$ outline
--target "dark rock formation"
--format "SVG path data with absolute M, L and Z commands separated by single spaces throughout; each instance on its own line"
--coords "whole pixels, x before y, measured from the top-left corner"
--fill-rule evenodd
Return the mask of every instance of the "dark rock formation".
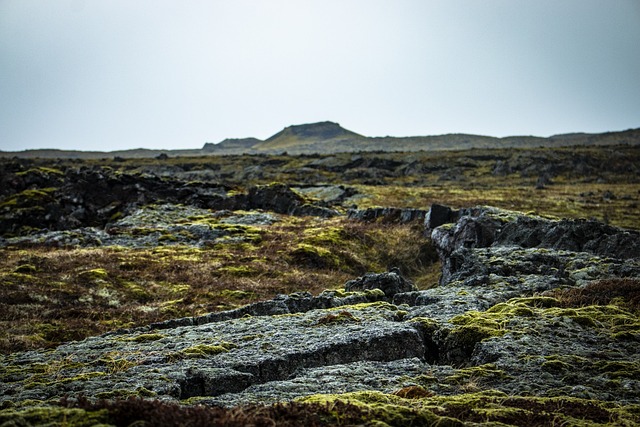
M 7 185 L 2 191 L 6 192 L 0 202 L 0 236 L 11 236 L 31 234 L 36 230 L 62 231 L 90 227 L 103 228 L 123 216 L 129 215 L 148 204 L 182 204 L 215 211 L 226 210 L 244 210 L 261 209 L 279 213 L 327 217 L 336 216 L 338 212 L 325 206 L 320 202 L 306 198 L 283 184 L 276 184 L 251 187 L 248 192 L 236 191 L 231 193 L 232 188 L 209 182 L 189 182 L 150 175 L 115 173 L 109 168 L 83 167 L 78 169 L 69 169 L 64 173 L 55 169 L 39 168 L 3 175 L 1 179 Z
M 441 225 L 454 222 L 457 220 L 459 213 L 456 211 L 454 211 L 449 207 L 437 204 L 433 204 L 430 209 L 425 216 L 425 228 L 428 230 L 432 230 Z
M 273 185 L 257 186 L 250 188 L 246 198 L 246 204 L 249 209 L 263 209 L 285 214 L 298 215 L 305 215 L 327 217 L 335 216 L 339 214 L 334 210 L 312 204 L 300 194 L 294 191 L 284 184 L 271 184 Z
M 390 298 L 399 293 L 403 293 L 415 291 L 418 289 L 413 284 L 402 276 L 397 268 L 395 268 L 387 272 L 379 274 L 371 273 L 365 275 L 354 280 L 348 281 L 345 285 L 345 291 L 361 291 L 379 289 L 383 291 L 386 296 Z
M 356 220 L 370 222 L 379 220 L 380 221 L 392 223 L 407 223 L 415 221 L 423 221 L 427 212 L 425 210 L 406 208 L 396 208 L 387 207 L 383 208 L 351 209 L 347 211 L 348 218 Z

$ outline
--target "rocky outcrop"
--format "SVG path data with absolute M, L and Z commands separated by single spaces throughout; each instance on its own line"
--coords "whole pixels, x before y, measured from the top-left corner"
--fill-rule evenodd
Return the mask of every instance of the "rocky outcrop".
M 257 186 L 250 188 L 246 197 L 246 204 L 249 209 L 263 209 L 285 214 L 296 215 L 304 215 L 326 217 L 331 217 L 339 214 L 337 211 L 324 207 L 312 204 L 311 202 L 299 193 L 291 189 L 285 184 L 271 184 L 273 185 Z
M 350 209 L 346 212 L 349 219 L 368 222 L 377 221 L 392 223 L 409 223 L 415 221 L 424 221 L 427 211 L 419 209 L 384 207 L 378 208 L 356 209 Z
M 438 287 L 418 291 L 396 271 L 366 275 L 345 284 L 346 291 L 330 291 L 320 295 L 296 294 L 250 305 L 233 311 L 173 320 L 133 330 L 122 330 L 45 350 L 0 356 L 0 403 L 3 407 L 30 400 L 54 400 L 66 395 L 84 395 L 91 399 L 137 395 L 191 404 L 198 403 L 221 406 L 286 401 L 315 394 L 374 390 L 389 393 L 408 387 L 421 387 L 426 394 L 452 395 L 481 390 L 497 390 L 509 395 L 566 396 L 629 404 L 640 403 L 640 371 L 637 348 L 640 341 L 640 260 L 635 252 L 640 239 L 637 233 L 587 221 L 555 221 L 487 207 L 472 208 L 454 212 L 439 206 L 426 215 L 428 230 L 443 262 L 442 279 Z
M 530 215 L 519 215 L 512 212 L 486 207 L 471 208 L 454 211 L 437 205 L 427 216 L 425 223 L 426 229 L 430 231 L 443 265 L 442 283 L 448 283 L 455 272 L 460 269 L 466 257 L 465 249 L 495 247 L 537 248 L 559 251 L 569 251 L 619 259 L 640 259 L 640 234 L 636 231 L 618 229 L 593 220 L 552 220 Z M 456 223 L 446 224 L 456 219 Z
M 9 237 L 32 234 L 43 229 L 50 231 L 63 231 L 93 227 L 100 229 L 107 228 L 122 217 L 134 214 L 140 209 L 152 204 L 186 205 L 194 208 L 214 211 L 233 210 L 252 210 L 259 209 L 292 215 L 329 217 L 339 215 L 337 211 L 328 207 L 326 203 L 306 197 L 283 184 L 253 186 L 245 191 L 206 181 L 188 182 L 181 180 L 142 174 L 128 174 L 116 172 L 107 167 L 68 168 L 65 172 L 50 168 L 34 168 L 23 171 L 9 173 L 0 177 L 5 185 L 0 203 L 0 236 Z

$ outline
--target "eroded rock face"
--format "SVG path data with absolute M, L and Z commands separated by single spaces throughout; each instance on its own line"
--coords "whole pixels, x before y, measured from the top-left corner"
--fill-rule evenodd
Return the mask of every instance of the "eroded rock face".
M 270 213 L 258 212 L 235 219 L 237 225 L 265 225 L 275 221 L 274 213 L 304 216 L 334 217 L 340 214 L 325 202 L 307 197 L 282 184 L 274 184 L 251 187 L 247 192 L 233 192 L 227 187 L 205 182 L 189 183 L 160 177 L 117 174 L 109 170 L 83 168 L 79 170 L 69 170 L 66 174 L 34 170 L 17 177 L 13 194 L 0 203 L 0 246 L 11 244 L 43 244 L 53 246 L 90 246 L 101 245 L 150 246 L 177 243 L 198 246 L 215 243 L 229 235 L 220 227 L 211 227 L 206 218 L 213 220 L 221 213 L 236 211 L 263 210 Z M 144 228 L 145 237 L 132 239 L 128 231 Z M 29 189 L 28 184 L 46 186 L 41 189 Z M 197 224 L 187 220 L 193 217 L 198 217 Z M 231 224 L 234 218 L 222 221 Z
M 481 207 L 429 215 L 431 237 L 444 263 L 440 287 L 418 291 L 396 271 L 366 275 L 345 284 L 346 292 L 326 292 L 317 296 L 300 293 L 261 302 L 232 311 L 191 318 L 176 319 L 133 330 L 122 330 L 61 346 L 53 350 L 18 353 L 0 357 L 0 406 L 32 399 L 45 400 L 80 394 L 93 398 L 111 398 L 138 395 L 175 401 L 227 406 L 249 403 L 271 403 L 313 394 L 368 390 L 392 391 L 417 384 L 437 394 L 457 394 L 472 390 L 497 389 L 509 394 L 582 397 L 628 403 L 640 403 L 640 363 L 637 350 L 640 343 L 640 321 L 635 293 L 640 293 L 640 260 L 636 254 L 639 234 L 586 221 L 554 221 L 491 208 Z M 603 296 L 598 301 L 583 303 L 568 297 L 570 291 L 581 289 Z M 623 282 L 628 292 L 610 292 Z M 455 218 L 455 223 L 444 223 L 442 218 Z
M 538 248 L 553 251 L 550 258 L 554 258 L 556 251 L 568 251 L 618 259 L 640 259 L 640 233 L 609 226 L 593 220 L 564 220 L 556 221 L 534 216 L 521 214 L 488 207 L 478 207 L 448 213 L 443 217 L 456 219 L 456 223 L 444 223 L 432 230 L 427 221 L 426 225 L 443 263 L 442 283 L 448 283 L 465 260 L 464 249 L 493 247 Z M 537 264 L 545 264 L 543 260 L 538 260 Z

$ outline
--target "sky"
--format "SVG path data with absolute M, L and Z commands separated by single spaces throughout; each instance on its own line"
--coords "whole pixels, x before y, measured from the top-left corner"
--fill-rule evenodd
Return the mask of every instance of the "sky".
M 409 136 L 466 133 L 495 136 L 526 135 L 546 136 L 574 132 L 606 132 L 640 127 L 640 0 L 181 0 L 0 0 L 0 151 L 46 148 L 107 151 L 136 148 L 189 149 L 230 138 L 267 138 L 287 126 L 330 120 L 365 136 Z

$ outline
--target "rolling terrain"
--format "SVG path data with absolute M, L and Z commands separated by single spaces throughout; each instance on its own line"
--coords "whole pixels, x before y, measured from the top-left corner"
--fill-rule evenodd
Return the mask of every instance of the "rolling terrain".
M 451 134 L 435 136 L 390 137 L 367 137 L 343 128 L 337 123 L 327 121 L 315 123 L 289 126 L 263 141 L 256 138 L 229 138 L 216 144 L 208 142 L 200 149 L 174 150 L 135 149 L 106 152 L 98 151 L 71 151 L 44 149 L 13 152 L 0 152 L 0 157 L 43 158 L 106 158 L 110 157 L 127 158 L 151 158 L 159 156 L 188 156 L 256 154 L 326 154 L 382 151 L 385 152 L 426 152 L 477 149 L 538 148 L 544 147 L 553 148 L 575 146 L 597 146 L 640 145 L 640 129 L 631 129 L 623 131 L 596 134 L 578 133 L 556 135 L 545 138 L 533 136 L 513 136 L 501 138 L 466 134 Z
M 103 158 L 7 156 L 0 163 L 0 425 L 220 425 L 514 425 L 637 425 L 640 421 L 640 208 L 640 148 L 635 131 L 594 136 L 580 134 L 556 137 L 551 147 L 533 138 L 506 141 L 461 135 L 443 137 L 444 150 L 373 150 L 373 146 L 389 146 L 389 139 L 366 138 L 328 122 L 287 128 L 267 140 L 229 140 L 194 153 L 144 152 L 144 156 L 92 153 Z M 438 142 L 419 138 L 406 142 L 411 147 Z M 344 147 L 340 152 L 316 153 L 321 148 Z

